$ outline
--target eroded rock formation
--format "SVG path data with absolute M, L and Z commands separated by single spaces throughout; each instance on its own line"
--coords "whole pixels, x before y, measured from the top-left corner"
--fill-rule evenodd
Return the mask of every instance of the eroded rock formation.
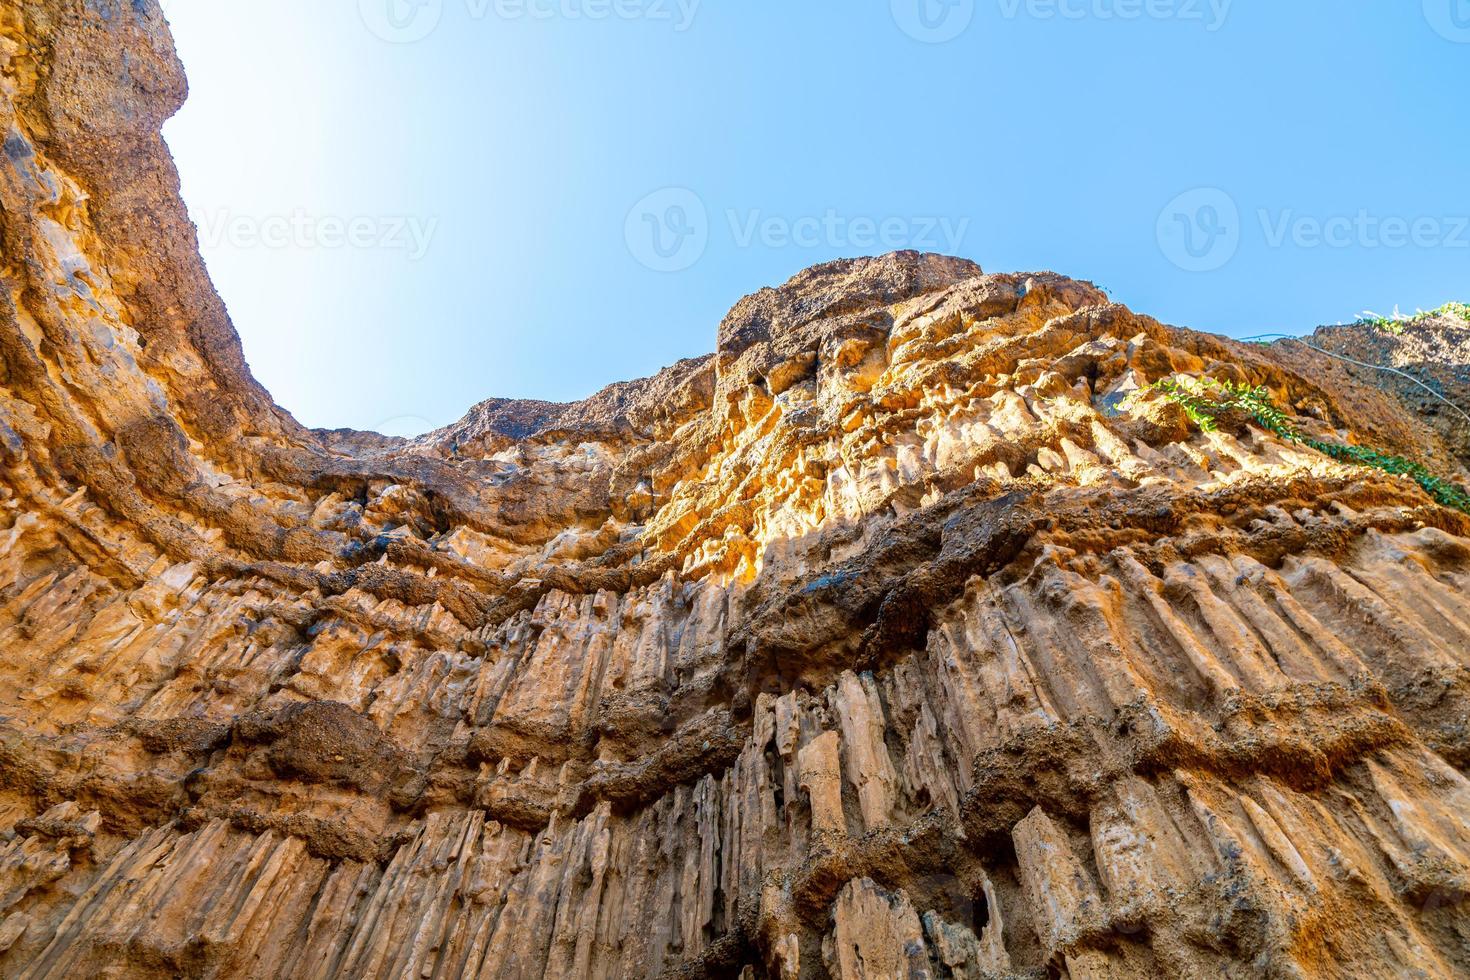
M 457 425 L 415 441 L 303 430 L 251 379 L 225 312 L 206 278 L 158 130 L 186 90 L 155 0 L 39 0 L 1 5 L 0 548 L 0 974 L 7 978 L 108 977 L 1153 977 L 1158 976 L 1449 977 L 1470 971 L 1470 737 L 1470 517 L 1434 503 L 1414 482 L 1334 461 L 1243 422 L 1202 434 L 1172 400 L 1127 394 L 1173 374 L 1262 383 L 1305 430 L 1384 446 L 1463 479 L 1466 429 L 1341 363 L 1295 346 L 1258 347 L 1164 326 L 1056 274 L 988 275 L 966 261 L 911 254 L 828 264 L 741 301 L 719 330 L 716 353 L 572 405 L 487 402 Z M 1443 322 L 1412 329 L 1440 361 L 1470 328 Z

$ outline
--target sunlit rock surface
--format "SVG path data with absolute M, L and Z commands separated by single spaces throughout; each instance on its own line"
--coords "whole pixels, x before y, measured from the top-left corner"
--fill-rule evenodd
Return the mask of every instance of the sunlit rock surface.
M 1202 435 L 1170 401 L 1127 394 L 1174 373 L 1264 383 L 1310 432 L 1378 444 L 1463 479 L 1465 432 L 1447 411 L 1428 421 L 1364 372 L 1290 345 L 1263 348 L 1165 326 L 1112 303 L 1093 286 L 1051 274 L 987 275 L 964 261 L 906 253 L 827 265 L 742 301 L 718 330 L 717 352 L 573 405 L 488 401 L 452 427 L 414 441 L 303 430 L 251 379 L 223 307 L 206 278 L 158 129 L 186 90 L 156 0 L 41 0 L 0 5 L 0 237 L 0 456 L 0 977 L 49 977 L 1130 977 L 1452 977 L 1470 972 L 1469 518 L 1436 505 L 1410 481 L 1344 466 L 1244 425 Z M 1468 328 L 1445 322 L 1412 329 L 1440 371 Z

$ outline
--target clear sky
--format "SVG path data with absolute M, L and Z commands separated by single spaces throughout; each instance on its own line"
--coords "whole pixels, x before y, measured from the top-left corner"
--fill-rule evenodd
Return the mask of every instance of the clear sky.
M 1119 300 L 1169 322 L 1245 336 L 1470 298 L 1470 0 L 165 0 L 193 95 L 166 130 L 209 264 L 259 379 L 307 425 L 412 433 L 453 420 L 490 395 L 570 400 L 713 348 L 718 321 L 739 296 L 830 258 L 914 247 L 969 256 L 993 271 L 1051 269 L 1097 282 Z

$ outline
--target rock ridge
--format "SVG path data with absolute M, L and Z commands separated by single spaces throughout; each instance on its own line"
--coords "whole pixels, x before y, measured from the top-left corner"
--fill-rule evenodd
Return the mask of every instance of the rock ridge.
M 198 253 L 159 128 L 187 91 L 157 0 L 30 0 L 0 7 L 0 458 L 0 976 L 953 978 L 1202 976 L 1455 977 L 1470 971 L 1470 516 L 1439 502 L 1413 480 L 1338 461 L 1232 415 L 1204 432 L 1154 382 L 1205 377 L 1261 388 L 1311 437 L 1378 446 L 1465 482 L 1470 431 L 1423 389 L 1294 343 L 1248 344 L 1158 323 L 1058 273 L 988 273 L 962 259 L 906 252 L 826 263 L 743 299 L 716 330 L 714 352 L 570 404 L 490 399 L 450 426 L 414 440 L 304 429 L 255 382 Z M 1312 346 L 1409 371 L 1462 405 L 1470 325 L 1447 314 L 1383 336 L 1368 326 L 1323 329 Z

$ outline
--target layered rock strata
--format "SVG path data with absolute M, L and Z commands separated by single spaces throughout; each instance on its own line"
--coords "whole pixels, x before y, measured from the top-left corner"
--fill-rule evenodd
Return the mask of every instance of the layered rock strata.
M 200 260 L 159 129 L 186 89 L 155 0 L 35 0 L 0 4 L 0 286 L 0 977 L 385 977 L 1452 977 L 1470 972 L 1470 674 L 1470 516 L 1439 506 L 1412 481 L 1336 462 L 1241 421 L 1204 434 L 1169 399 L 1135 393 L 1162 377 L 1204 376 L 1262 385 L 1311 434 L 1384 446 L 1463 480 L 1466 430 L 1375 377 L 1295 345 L 1254 346 L 1163 325 L 1057 274 L 989 275 L 961 260 L 905 253 L 820 266 L 742 301 L 720 327 L 716 352 L 572 405 L 487 401 L 458 424 L 415 441 L 304 430 L 254 382 Z M 1464 323 L 1417 324 L 1399 352 L 1463 371 Z

